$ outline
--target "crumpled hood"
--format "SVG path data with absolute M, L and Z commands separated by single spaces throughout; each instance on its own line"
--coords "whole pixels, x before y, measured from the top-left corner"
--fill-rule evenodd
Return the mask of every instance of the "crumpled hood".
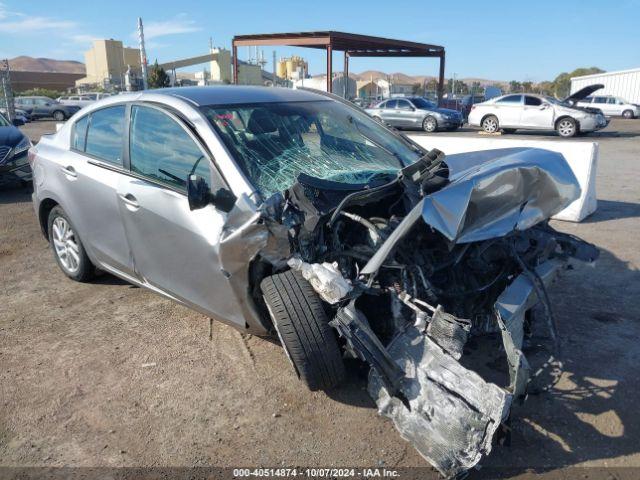
M 511 148 L 453 155 L 447 156 L 446 162 L 449 167 L 451 184 L 425 197 L 422 207 L 423 220 L 455 243 L 465 243 L 503 236 L 515 230 L 524 230 L 556 214 L 580 196 L 580 189 L 574 174 L 562 155 L 556 152 L 531 148 Z

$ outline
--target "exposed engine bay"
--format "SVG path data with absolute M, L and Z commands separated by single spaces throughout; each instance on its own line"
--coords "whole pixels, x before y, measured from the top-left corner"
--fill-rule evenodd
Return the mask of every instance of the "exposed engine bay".
M 541 368 L 560 365 L 557 332 L 547 289 L 559 270 L 569 267 L 574 259 L 591 263 L 599 256 L 596 247 L 553 229 L 547 220 L 579 196 L 579 185 L 561 154 L 535 149 L 507 149 L 450 156 L 434 149 L 416 163 L 403 169 L 391 182 L 387 177 L 366 187 L 334 182 L 300 174 L 295 185 L 263 202 L 259 219 L 277 241 L 265 239 L 254 258 L 252 271 L 264 275 L 292 268 L 300 271 L 325 302 L 346 355 L 364 360 L 371 366 L 368 389 L 381 414 L 391 418 L 401 435 L 444 475 L 451 478 L 473 467 L 489 452 L 502 426 L 508 423 L 511 404 L 530 393 L 532 374 Z M 522 350 L 536 331 L 548 340 L 547 354 L 541 365 L 531 365 Z M 504 378 L 500 381 L 480 368 L 481 342 L 490 353 L 502 358 Z

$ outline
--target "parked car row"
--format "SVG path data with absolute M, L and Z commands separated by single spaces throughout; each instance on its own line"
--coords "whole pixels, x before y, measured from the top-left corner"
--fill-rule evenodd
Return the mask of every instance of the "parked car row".
M 15 98 L 15 107 L 26 112 L 33 120 L 41 118 L 52 118 L 58 121 L 64 121 L 80 110 L 81 106 L 71 105 L 65 105 L 48 97 L 42 96 L 26 96 Z

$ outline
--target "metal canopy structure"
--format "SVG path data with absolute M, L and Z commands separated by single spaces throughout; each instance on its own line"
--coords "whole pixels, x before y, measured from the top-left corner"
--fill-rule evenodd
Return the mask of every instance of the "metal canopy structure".
M 438 90 L 438 99 L 441 100 L 444 90 L 445 50 L 443 46 L 433 45 L 393 39 L 333 31 L 285 33 L 241 35 L 235 36 L 232 42 L 234 67 L 233 72 L 234 84 L 238 83 L 238 73 L 237 46 L 288 46 L 321 49 L 326 50 L 327 58 L 327 91 L 332 93 L 332 80 L 333 74 L 332 57 L 333 51 L 344 51 L 344 76 L 348 79 L 349 57 L 435 57 L 440 59 Z

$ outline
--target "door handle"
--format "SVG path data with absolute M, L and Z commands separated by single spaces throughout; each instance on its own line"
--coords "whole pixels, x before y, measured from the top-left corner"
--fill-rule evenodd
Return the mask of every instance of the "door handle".
M 127 195 L 119 194 L 119 196 L 121 199 L 129 209 L 133 210 L 137 210 L 139 207 L 136 197 L 129 193 L 125 194 Z
M 65 175 L 75 178 L 77 177 L 77 173 L 73 166 L 67 166 L 65 167 L 61 167 L 61 169 Z

